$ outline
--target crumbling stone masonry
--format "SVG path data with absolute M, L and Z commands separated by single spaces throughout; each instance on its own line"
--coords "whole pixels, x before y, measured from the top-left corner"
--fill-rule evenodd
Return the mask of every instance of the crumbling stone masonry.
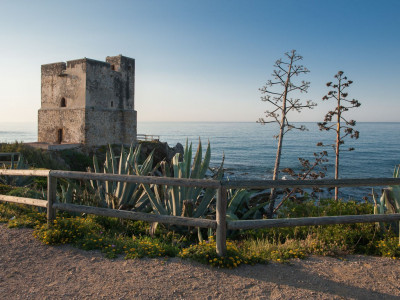
M 98 61 L 87 58 L 58 63 L 41 65 L 41 107 L 38 113 L 38 141 L 53 144 L 83 144 L 87 146 L 103 145 L 108 143 L 117 144 L 130 144 L 136 140 L 137 128 L 137 113 L 134 109 L 135 67 L 135 60 L 130 58 L 121 55 L 112 57 L 107 57 L 105 62 Z

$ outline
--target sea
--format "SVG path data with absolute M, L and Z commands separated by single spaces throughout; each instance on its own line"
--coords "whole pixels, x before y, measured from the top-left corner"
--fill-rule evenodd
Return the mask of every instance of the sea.
M 277 145 L 277 139 L 273 137 L 278 134 L 278 127 L 274 124 L 263 125 L 253 122 L 138 122 L 138 134 L 159 135 L 162 142 L 167 142 L 171 148 L 180 142 L 184 147 L 187 140 L 196 149 L 200 141 L 203 147 L 203 155 L 209 142 L 211 147 L 211 167 L 219 167 L 224 156 L 225 176 L 229 179 L 271 179 L 275 161 Z M 400 122 L 391 123 L 387 122 L 362 122 L 357 124 L 355 128 L 360 132 L 360 137 L 356 139 L 346 139 L 340 154 L 340 178 L 355 178 L 392 177 L 395 166 L 400 165 Z M 332 146 L 322 147 L 315 146 L 320 142 L 327 145 L 335 143 L 335 136 L 334 132 L 319 131 L 317 123 L 295 123 L 296 126 L 305 125 L 308 131 L 291 130 L 285 134 L 283 142 L 281 168 L 291 168 L 299 173 L 301 169 L 299 158 L 309 159 L 312 164 L 314 160 L 314 154 L 326 150 L 328 154 L 328 162 L 323 163 L 326 168 L 326 178 L 334 178 L 335 155 Z M 13 142 L 17 141 L 32 142 L 37 140 L 37 125 L 33 123 L 0 123 L 0 142 Z M 359 200 L 371 193 L 371 187 L 362 187 L 358 188 L 342 188 L 339 195 L 344 199 L 352 199 Z M 343 151 L 349 148 L 355 148 L 355 151 Z M 375 190 L 379 192 L 381 188 L 376 186 Z M 282 175 L 288 179 L 287 175 Z

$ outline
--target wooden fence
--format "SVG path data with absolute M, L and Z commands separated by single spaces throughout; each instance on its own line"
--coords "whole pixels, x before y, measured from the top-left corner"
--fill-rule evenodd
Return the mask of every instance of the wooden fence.
M 400 185 L 400 178 L 380 178 L 325 180 L 316 180 L 298 181 L 294 180 L 234 181 L 201 180 L 146 176 L 122 175 L 52 170 L 0 170 L 0 175 L 7 176 L 30 176 L 47 177 L 47 200 L 41 200 L 28 198 L 0 195 L 0 201 L 19 203 L 47 208 L 47 222 L 51 225 L 56 216 L 56 210 L 93 214 L 112 217 L 195 227 L 216 229 L 217 254 L 223 257 L 226 253 L 226 230 L 253 229 L 275 227 L 283 227 L 306 226 L 334 224 L 400 221 L 400 214 L 370 215 L 333 216 L 323 217 L 297 218 L 226 221 L 227 195 L 227 189 L 238 188 L 257 189 L 299 187 L 305 188 L 318 187 L 345 187 L 368 186 Z M 84 180 L 105 180 L 119 182 L 128 182 L 146 184 L 209 188 L 216 189 L 216 220 L 153 214 L 94 207 L 65 203 L 56 203 L 57 178 L 64 178 Z
M 141 134 L 137 134 L 137 140 L 142 141 L 158 141 L 160 140 L 160 136 L 158 135 L 153 135 Z
M 5 153 L 1 152 L 0 155 L 0 159 L 4 158 L 2 157 L 10 158 L 10 160 L 3 161 L 3 160 L 0 161 L 0 165 L 5 165 L 10 168 L 13 169 L 16 161 L 17 161 L 16 157 L 18 157 L 19 158 L 21 154 L 18 152 L 13 152 Z

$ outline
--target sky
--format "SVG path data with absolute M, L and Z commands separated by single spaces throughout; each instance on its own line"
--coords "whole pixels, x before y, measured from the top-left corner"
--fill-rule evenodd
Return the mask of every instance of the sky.
M 0 0 L 2 15 L 0 19 L 0 92 L 1 122 L 36 122 L 40 101 L 40 65 L 86 57 L 104 61 L 106 56 L 124 55 L 136 59 L 136 77 L 135 108 L 138 113 L 138 122 L 155 121 L 189 121 L 256 122 L 270 106 L 260 100 L 260 88 L 270 79 L 275 61 L 284 57 L 284 53 L 294 49 L 303 57 L 302 64 L 311 71 L 300 79 L 312 82 L 308 93 L 300 95 L 303 100 L 312 100 L 318 104 L 317 108 L 289 115 L 289 120 L 297 122 L 309 122 L 322 121 L 326 112 L 334 107 L 334 102 L 322 102 L 322 97 L 329 91 L 325 84 L 341 69 L 354 83 L 349 90 L 349 97 L 359 100 L 362 106 L 347 113 L 350 118 L 360 122 L 377 121 L 400 121 L 399 71 L 400 63 L 400 0 L 371 1 L 367 0 L 326 1 L 308 0 L 256 1 L 210 0 L 86 1 L 37 1 Z

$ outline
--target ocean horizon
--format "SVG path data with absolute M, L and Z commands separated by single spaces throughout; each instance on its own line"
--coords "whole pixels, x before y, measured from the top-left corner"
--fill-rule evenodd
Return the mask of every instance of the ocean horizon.
M 178 143 L 185 145 L 186 140 L 193 144 L 194 152 L 200 139 L 203 146 L 203 154 L 209 140 L 211 147 L 211 166 L 216 167 L 220 165 L 224 155 L 225 157 L 224 167 L 226 176 L 233 179 L 271 179 L 275 160 L 277 141 L 273 136 L 277 134 L 277 124 L 262 125 L 254 122 L 138 122 L 138 134 L 159 135 L 161 142 L 167 142 L 171 148 Z M 361 133 L 358 140 L 348 138 L 345 142 L 343 149 L 354 147 L 354 151 L 349 152 L 345 151 L 341 152 L 340 169 L 340 178 L 355 178 L 392 177 L 394 167 L 400 164 L 400 122 L 358 122 L 355 129 Z M 335 140 L 334 132 L 323 132 L 319 130 L 316 122 L 303 122 L 295 124 L 304 124 L 309 131 L 292 130 L 285 135 L 283 143 L 281 169 L 289 167 L 295 170 L 299 170 L 301 166 L 297 158 L 301 157 L 313 161 L 313 152 L 328 151 L 328 157 L 326 178 L 333 178 L 335 156 L 331 147 L 317 147 L 316 143 L 332 144 Z M 32 142 L 37 141 L 37 124 L 30 122 L 8 123 L 0 123 L 0 142 Z M 371 192 L 371 188 L 348 188 L 341 189 L 343 198 L 355 197 L 359 199 Z

